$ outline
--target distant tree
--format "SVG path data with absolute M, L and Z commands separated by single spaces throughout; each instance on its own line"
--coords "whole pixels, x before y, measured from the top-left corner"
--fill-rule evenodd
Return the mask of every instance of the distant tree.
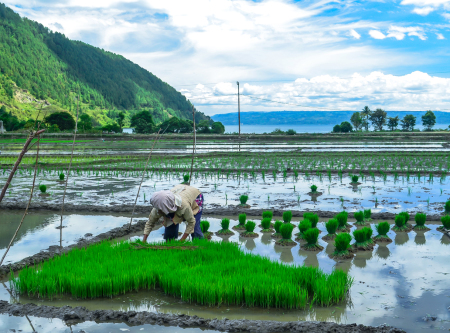
M 414 115 L 410 114 L 411 115 L 406 115 L 401 121 L 401 125 L 403 130 L 406 131 L 413 131 L 416 123 L 416 118 Z
M 56 124 L 61 131 L 69 130 L 73 130 L 75 127 L 75 120 L 72 115 L 66 112 L 57 112 L 50 115 L 45 118 L 45 122 L 49 125 L 51 125 Z
M 193 122 L 189 120 L 186 120 L 180 119 L 176 117 L 173 117 L 169 119 L 160 124 L 158 128 L 160 128 L 168 133 L 192 133 L 193 131 Z
M 54 124 L 52 125 L 47 129 L 48 133 L 56 133 L 60 132 L 58 125 Z
M 297 132 L 296 131 L 292 129 L 288 129 L 286 132 L 287 135 L 295 135 Z
M 154 131 L 155 125 L 153 121 L 153 119 L 149 111 L 142 111 L 138 113 L 137 113 L 131 117 L 131 127 L 135 127 L 133 131 L 136 133 L 145 134 L 153 133 Z
M 24 129 L 30 130 L 34 128 L 35 126 L 35 121 L 33 119 L 29 119 L 25 122 Z
M 380 109 L 376 109 L 376 111 L 372 112 L 369 117 L 369 118 L 373 125 L 376 130 L 382 131 L 383 129 L 383 127 L 386 123 L 387 114 L 384 110 Z
M 207 120 L 201 120 L 196 127 L 196 129 L 198 133 L 210 133 L 210 122 Z
M 362 125 L 363 120 L 360 113 L 358 112 L 354 112 L 356 113 L 353 113 L 350 120 L 354 127 L 356 131 L 360 130 Z
M 436 122 L 436 117 L 434 113 L 430 110 L 428 110 L 425 115 L 422 116 L 422 118 L 423 126 L 426 127 L 426 130 L 430 131 L 435 124 Z
M 399 122 L 399 117 L 397 116 L 395 117 L 388 117 L 388 121 L 387 125 L 390 130 L 393 131 L 398 128 Z
M 121 133 L 122 131 L 122 130 L 118 124 L 117 122 L 112 122 L 114 123 L 110 123 L 102 127 L 102 130 L 108 132 Z
M 223 134 L 225 131 L 225 126 L 220 122 L 214 122 L 211 126 L 211 132 L 214 133 L 219 134 Z M 294 130 L 290 130 L 288 131 L 292 131 Z M 291 134 L 295 134 L 295 132 Z M 288 132 L 287 134 L 289 134 Z
M 339 124 L 335 125 L 333 128 L 333 132 L 335 133 L 339 133 L 341 132 L 341 128 Z
M 84 114 L 80 116 L 78 124 L 78 129 L 84 131 L 93 129 L 92 128 L 92 121 L 91 117 L 87 114 Z
M 121 111 L 118 115 L 118 121 L 117 121 L 120 127 L 123 128 L 125 116 L 126 115 L 122 112 Z
M 362 109 L 361 114 L 361 116 L 363 120 L 362 122 L 362 126 L 365 127 L 366 131 L 368 131 L 369 125 L 369 118 L 371 114 L 371 111 L 369 107 L 367 106 L 366 106 Z
M 340 124 L 340 128 L 341 132 L 345 133 L 350 132 L 353 130 L 352 126 L 349 122 L 345 121 Z

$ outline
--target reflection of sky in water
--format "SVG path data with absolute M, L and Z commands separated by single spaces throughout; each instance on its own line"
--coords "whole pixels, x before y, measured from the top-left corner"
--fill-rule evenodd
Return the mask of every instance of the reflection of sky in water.
M 402 176 L 396 179 L 392 176 L 388 176 L 385 181 L 379 176 L 360 179 L 361 185 L 352 186 L 348 175 L 344 175 L 342 181 L 336 176 L 332 176 L 331 181 L 325 174 L 322 178 L 316 175 L 300 176 L 296 182 L 290 174 L 284 183 L 282 175 L 278 174 L 275 181 L 271 173 L 266 174 L 264 180 L 259 173 L 255 180 L 251 179 L 243 180 L 243 173 L 240 181 L 230 175 L 227 181 L 226 174 L 217 179 L 217 174 L 198 174 L 194 173 L 193 186 L 198 187 L 205 195 L 207 208 L 217 205 L 221 206 L 238 204 L 240 195 L 246 193 L 250 196 L 248 202 L 253 208 L 305 210 L 340 211 L 342 207 L 341 197 L 344 200 L 344 208 L 349 211 L 371 208 L 373 212 L 423 211 L 430 214 L 442 211 L 443 203 L 449 198 L 448 179 L 435 178 L 430 182 L 428 176 L 421 175 L 420 181 L 416 173 L 411 173 L 409 180 Z M 82 176 L 71 176 L 67 190 L 67 203 L 109 206 L 110 205 L 133 204 L 141 180 L 141 176 L 126 176 L 122 173 L 117 176 L 102 176 L 98 175 Z M 178 176 L 166 176 L 162 173 L 149 173 L 143 183 L 137 205 L 148 205 L 149 198 L 156 191 L 168 189 L 181 182 L 182 173 Z M 42 197 L 36 194 L 32 201 L 59 204 L 64 190 L 64 184 L 56 182 L 56 175 L 38 175 L 37 183 L 47 184 L 47 192 L 53 194 L 48 197 Z M 27 193 L 31 186 L 31 177 L 18 176 L 14 180 L 11 188 L 4 200 L 8 202 L 27 199 Z M 313 184 L 318 185 L 318 191 L 323 193 L 319 197 L 313 198 L 307 194 Z M 1 180 L 7 176 L 1 176 Z
M 89 301 L 75 301 L 68 299 L 55 300 L 49 303 L 60 306 L 67 304 L 74 306 L 86 306 L 91 309 L 102 309 L 141 310 L 191 314 L 209 318 L 226 318 L 269 319 L 286 321 L 295 320 L 322 320 L 371 325 L 379 325 L 385 323 L 411 331 L 440 327 L 449 328 L 450 318 L 447 308 L 450 294 L 450 281 L 446 274 L 450 273 L 450 263 L 447 255 L 450 244 L 450 238 L 436 231 L 437 225 L 429 225 L 432 230 L 427 232 L 389 233 L 394 242 L 375 246 L 374 251 L 359 251 L 353 260 L 336 261 L 328 257 L 334 250 L 334 246 L 320 239 L 319 244 L 325 247 L 320 253 L 301 250 L 300 243 L 293 247 L 281 247 L 275 245 L 269 234 L 262 234 L 257 238 L 241 238 L 237 232 L 225 240 L 240 243 L 243 251 L 265 256 L 275 261 L 282 261 L 288 264 L 304 264 L 308 266 L 318 266 L 324 271 L 328 273 L 337 268 L 348 271 L 355 281 L 350 292 L 350 298 L 341 304 L 327 308 L 315 307 L 311 310 L 297 311 L 270 309 L 249 309 L 237 307 L 205 307 L 181 302 L 160 292 L 149 291 L 118 296 L 112 299 L 100 299 Z M 74 220 L 74 226 L 81 229 L 90 224 L 98 224 L 98 217 L 92 217 L 82 224 L 80 220 L 87 218 L 78 216 Z M 214 232 L 220 229 L 220 219 L 204 215 L 202 219 L 207 219 L 211 224 L 210 231 Z M 162 240 L 163 227 L 158 227 L 150 236 L 150 240 Z M 434 322 L 419 321 L 428 314 L 438 316 L 438 321 Z M 9 300 L 9 296 L 0 284 L 0 298 Z M 327 234 L 322 219 L 318 226 L 321 231 L 320 237 Z M 28 300 L 21 296 L 21 302 L 35 302 L 35 299 Z M 239 223 L 233 218 L 230 227 Z M 213 240 L 220 241 L 221 237 L 213 236 Z M 185 230 L 184 223 L 180 228 L 180 233 Z M 259 224 L 259 218 L 252 219 Z M 299 232 L 297 226 L 293 233 Z M 297 225 L 297 218 L 292 222 Z M 88 232 L 83 229 L 82 234 Z M 46 229 L 39 231 L 45 233 Z M 258 226 L 255 231 L 260 231 Z

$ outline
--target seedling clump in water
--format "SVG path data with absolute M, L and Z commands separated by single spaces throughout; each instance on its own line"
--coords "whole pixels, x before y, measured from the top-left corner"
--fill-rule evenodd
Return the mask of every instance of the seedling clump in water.
M 280 238 L 282 237 L 280 229 L 283 224 L 283 222 L 278 220 L 274 223 L 274 225 L 275 233 L 270 237 L 275 238 Z
M 446 215 L 442 217 L 441 216 L 441 221 L 443 225 L 437 228 L 437 230 L 445 232 L 449 230 L 450 230 L 450 215 Z
M 186 173 L 183 177 L 184 181 L 183 184 L 189 184 L 189 180 L 190 176 L 187 174 Z
M 377 242 L 387 242 L 389 243 L 393 241 L 387 236 L 387 234 L 390 229 L 390 224 L 387 222 L 381 222 L 375 225 L 378 235 L 374 237 L 374 241 Z
M 359 211 L 354 213 L 354 217 L 356 220 L 356 221 L 355 225 L 362 226 L 364 226 L 366 224 L 364 220 L 364 213 L 363 211 Z
M 350 234 L 346 233 L 341 233 L 336 236 L 335 241 L 335 252 L 331 255 L 330 256 L 331 258 L 342 259 L 348 259 L 353 257 L 354 255 L 349 252 L 350 244 L 352 238 Z
M 263 218 L 261 222 L 262 231 L 260 232 L 267 233 L 271 233 L 275 230 L 271 229 L 271 219 L 269 218 Z
M 318 242 L 319 230 L 316 228 L 310 228 L 303 233 L 303 238 L 308 242 L 302 248 L 308 251 L 320 251 L 324 248 L 317 243 Z
M 310 188 L 312 193 L 316 193 L 317 192 L 317 188 L 319 188 L 315 185 L 312 185 Z
M 304 232 L 309 229 L 311 228 L 311 222 L 307 219 L 303 219 L 305 220 L 301 221 L 298 227 L 300 231 L 296 240 L 304 239 L 303 236 Z
M 60 181 L 63 181 L 65 177 L 64 173 L 60 173 L 59 176 Z
M 368 210 L 364 210 L 364 219 L 365 221 L 369 221 L 373 220 L 371 218 L 371 209 L 366 209 Z
M 429 228 L 425 226 L 426 218 L 426 214 L 422 213 L 418 213 L 415 215 L 415 219 L 416 225 L 414 226 L 414 230 L 423 230 L 427 231 L 430 230 Z
M 245 230 L 246 216 L 246 215 L 244 212 L 243 214 L 239 214 L 238 221 L 239 219 L 239 223 L 238 225 L 233 227 L 234 230 Z
M 356 175 L 352 175 L 354 176 L 351 176 L 352 183 L 354 184 L 358 183 L 359 177 Z
M 397 215 L 399 215 L 403 216 L 405 220 L 405 225 L 408 229 L 412 229 L 412 225 L 408 222 L 410 220 L 410 216 L 408 212 L 404 211 L 406 212 L 402 212 Z
M 331 240 L 335 238 L 336 236 L 336 231 L 338 227 L 339 223 L 338 222 L 334 217 L 333 219 L 331 219 L 325 224 L 328 234 L 321 238 L 323 239 L 327 241 L 327 240 Z
M 366 250 L 371 249 L 371 248 L 367 242 L 366 235 L 366 231 L 362 229 L 353 231 L 353 235 L 355 239 L 355 244 L 354 242 L 353 247 L 359 250 Z
M 397 232 L 408 231 L 408 227 L 406 226 L 405 217 L 401 213 L 395 216 L 395 225 L 392 229 Z
M 309 220 L 311 224 L 311 228 L 317 228 L 317 226 L 319 219 L 318 215 L 314 213 L 309 212 L 305 212 L 303 215 L 304 219 L 305 219 Z
M 344 211 L 343 211 L 339 213 L 335 216 L 339 224 L 338 227 L 338 231 L 345 232 L 349 232 L 349 231 L 351 227 L 352 226 L 347 223 L 348 217 L 348 212 Z
M 450 213 L 450 200 L 446 201 L 444 208 L 446 213 Z
M 254 232 L 255 226 L 256 228 L 256 223 L 252 221 L 248 221 L 245 225 L 245 230 L 247 230 L 240 235 L 243 237 L 245 237 L 256 238 L 260 236 L 258 234 Z
M 205 239 L 211 239 L 212 233 L 208 231 L 210 226 L 210 223 L 207 221 L 205 220 L 200 222 L 200 227 Z
M 45 194 L 47 189 L 46 185 L 43 185 L 43 184 L 39 186 L 39 190 L 40 190 L 42 194 Z
M 278 245 L 285 246 L 295 246 L 297 243 L 291 240 L 294 227 L 292 224 L 288 223 L 283 223 L 280 228 L 280 232 L 283 238 L 279 240 L 275 243 Z
M 218 235 L 226 236 L 228 235 L 232 235 L 235 233 L 230 230 L 229 229 L 230 220 L 226 218 L 224 218 L 223 220 L 222 218 L 221 225 L 222 229 L 215 233 Z
M 247 208 L 251 207 L 247 204 L 248 199 L 248 195 L 241 195 L 239 199 L 240 200 L 240 204 L 239 206 L 246 208 Z
M 282 216 L 284 223 L 290 223 L 292 219 L 292 212 L 290 211 L 285 211 L 284 213 L 283 211 L 283 216 Z

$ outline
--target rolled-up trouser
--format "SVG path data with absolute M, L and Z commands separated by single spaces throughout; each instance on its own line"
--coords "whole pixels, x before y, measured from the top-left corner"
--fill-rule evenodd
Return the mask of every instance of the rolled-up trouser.
M 178 237 L 179 228 L 179 224 L 173 224 L 165 228 L 164 235 L 164 239 L 166 240 L 170 240 L 177 239 Z M 200 239 L 204 237 L 200 227 L 200 222 L 202 214 L 202 210 L 194 216 L 196 221 L 194 229 L 194 233 L 191 234 L 192 238 L 198 238 Z

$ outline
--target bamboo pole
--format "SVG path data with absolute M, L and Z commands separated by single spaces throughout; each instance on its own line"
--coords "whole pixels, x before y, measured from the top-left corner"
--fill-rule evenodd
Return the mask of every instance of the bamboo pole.
M 196 135 L 195 118 L 195 109 L 193 105 L 192 109 L 193 109 L 192 113 L 193 111 L 193 147 L 192 158 L 190 174 L 189 179 L 188 186 L 189 184 L 190 186 L 192 177 L 194 160 L 195 155 L 196 139 Z
M 139 195 L 140 191 L 143 181 L 147 167 L 153 151 L 155 145 L 159 139 L 162 134 L 164 134 L 165 130 L 160 136 L 159 133 L 161 132 L 161 128 L 160 128 L 155 139 L 154 140 L 152 147 L 147 160 L 145 167 L 143 171 L 141 180 L 136 197 L 133 209 L 130 220 L 129 227 L 129 231 L 131 228 L 132 222 L 135 209 Z
M 62 248 L 62 232 L 63 226 L 62 226 L 64 210 L 64 206 L 66 191 L 72 163 L 73 157 L 74 147 L 76 139 L 79 109 L 79 105 L 80 95 L 78 95 L 77 104 L 76 121 L 74 135 L 70 160 L 65 184 L 63 196 L 61 209 L 60 226 L 60 248 Z

